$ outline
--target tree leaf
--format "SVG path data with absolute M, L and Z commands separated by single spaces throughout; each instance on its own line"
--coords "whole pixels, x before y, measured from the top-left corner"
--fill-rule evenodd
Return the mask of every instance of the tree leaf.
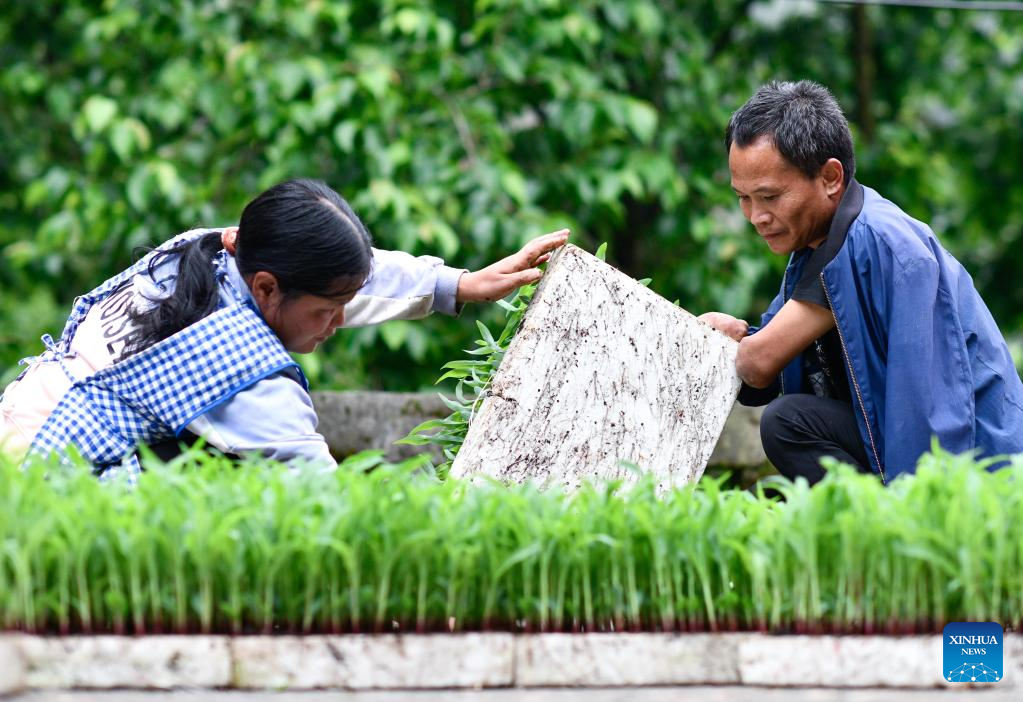
M 87 99 L 83 106 L 83 111 L 89 130 L 93 133 L 98 133 L 104 130 L 110 123 L 113 118 L 117 113 L 117 103 L 113 100 L 101 95 L 93 95 Z
M 645 101 L 630 98 L 626 102 L 626 109 L 627 123 L 629 128 L 640 142 L 648 144 L 652 141 L 657 128 L 658 116 L 655 108 Z

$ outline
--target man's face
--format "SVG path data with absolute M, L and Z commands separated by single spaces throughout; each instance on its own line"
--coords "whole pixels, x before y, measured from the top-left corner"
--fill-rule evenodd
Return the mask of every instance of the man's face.
M 839 162 L 833 160 L 824 166 L 820 175 L 810 178 L 785 160 L 769 138 L 762 138 L 745 147 L 739 147 L 733 143 L 728 154 L 732 188 L 738 196 L 743 213 L 774 254 L 786 254 L 810 246 L 816 247 L 824 239 L 840 198 L 836 196 L 834 174 L 826 172 Z M 841 183 L 840 165 L 838 175 Z

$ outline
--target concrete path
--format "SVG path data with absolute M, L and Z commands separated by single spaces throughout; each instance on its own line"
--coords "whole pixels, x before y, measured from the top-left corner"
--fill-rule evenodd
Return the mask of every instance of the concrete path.
M 893 700 L 897 702 L 974 702 L 1011 702 L 1019 699 L 1010 689 L 914 690 L 874 689 L 861 690 L 806 688 L 761 688 L 746 686 L 695 686 L 663 688 L 572 689 L 510 689 L 473 691 L 319 692 L 269 693 L 190 691 L 163 692 L 111 691 L 85 692 L 35 692 L 4 698 L 5 702 L 674 702 L 681 700 L 696 702 L 725 702 L 754 699 L 758 702 L 869 702 Z

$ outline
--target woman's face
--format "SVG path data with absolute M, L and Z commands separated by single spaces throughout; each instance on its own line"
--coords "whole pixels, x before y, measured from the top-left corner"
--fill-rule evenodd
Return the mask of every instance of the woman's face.
M 311 295 L 304 295 L 284 301 L 274 319 L 267 317 L 268 323 L 277 334 L 288 351 L 296 353 L 310 353 L 334 333 L 344 322 L 344 306 L 355 296 L 354 292 L 342 298 L 327 298 Z
M 250 281 L 250 288 L 263 316 L 289 352 L 304 354 L 313 351 L 343 325 L 345 305 L 353 299 L 359 286 L 350 284 L 336 289 L 348 289 L 352 291 L 337 297 L 324 297 L 308 294 L 285 298 L 271 273 L 257 272 Z

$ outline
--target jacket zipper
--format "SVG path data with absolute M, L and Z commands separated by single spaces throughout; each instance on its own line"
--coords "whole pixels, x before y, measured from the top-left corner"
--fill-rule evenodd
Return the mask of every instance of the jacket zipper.
M 842 331 L 835 313 L 833 304 L 825 281 L 823 272 L 821 272 L 820 277 L 823 288 L 828 301 L 828 305 L 834 319 L 846 364 L 857 398 L 867 432 L 873 454 L 879 468 L 882 484 L 887 484 L 884 469 L 879 457 L 867 416 L 859 385 L 851 363 Z
M 788 301 L 787 280 L 787 274 L 789 266 L 787 264 L 785 271 L 783 272 L 782 291 L 783 302 Z M 784 377 L 784 367 L 779 374 L 780 388 L 781 394 L 786 395 Z M 791 256 L 790 258 L 790 265 L 791 263 Z

